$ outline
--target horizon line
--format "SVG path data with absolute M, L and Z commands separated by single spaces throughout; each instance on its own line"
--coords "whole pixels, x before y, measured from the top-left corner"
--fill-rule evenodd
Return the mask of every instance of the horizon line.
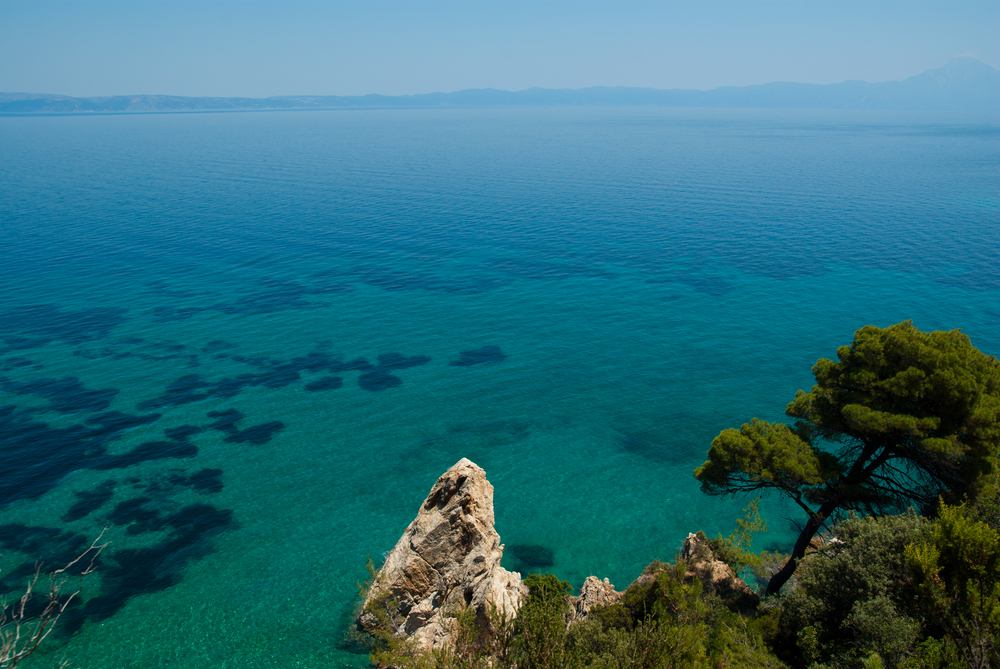
M 437 91 L 403 94 L 373 93 L 347 95 L 328 93 L 308 93 L 286 94 L 257 97 L 242 95 L 182 95 L 166 93 L 123 93 L 108 95 L 88 95 L 84 96 L 55 93 L 16 91 L 0 91 L 0 95 L 46 96 L 82 100 L 96 100 L 114 98 L 157 97 L 164 98 L 265 100 L 295 98 L 363 98 L 372 97 L 395 98 L 407 98 L 438 95 L 452 95 L 456 93 L 486 91 L 515 94 L 531 91 L 584 91 L 596 89 L 622 89 L 665 92 L 692 92 L 705 93 L 722 89 L 733 88 L 743 89 L 780 84 L 803 86 L 834 86 L 851 83 L 877 84 L 896 83 L 942 69 L 953 63 L 965 60 L 974 61 L 996 72 L 1000 70 L 972 56 L 961 55 L 948 61 L 939 68 L 931 68 L 902 79 L 871 82 L 861 79 L 850 79 L 824 84 L 816 83 L 774 80 L 758 84 L 738 85 L 725 85 L 702 89 L 696 88 L 657 88 L 649 86 L 597 85 L 578 88 L 531 86 L 527 88 L 515 90 L 500 89 L 489 86 L 457 89 L 452 91 Z

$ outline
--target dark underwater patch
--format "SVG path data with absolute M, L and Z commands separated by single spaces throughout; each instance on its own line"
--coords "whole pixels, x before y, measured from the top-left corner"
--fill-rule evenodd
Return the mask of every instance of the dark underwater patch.
M 81 534 L 56 528 L 37 526 L 31 526 L 15 523 L 0 526 L 0 547 L 4 552 L 15 551 L 28 556 L 28 560 L 0 574 L 0 594 L 23 593 L 25 581 L 34 574 L 39 565 L 45 571 L 64 567 L 85 552 L 90 545 L 90 540 Z
M 741 253 L 731 258 L 735 266 L 746 272 L 779 280 L 786 280 L 803 277 L 823 275 L 829 271 L 823 262 L 818 262 L 812 257 L 793 257 L 780 255 L 773 249 L 767 249 L 757 253 Z
M 309 383 L 305 387 L 306 391 L 315 392 L 338 389 L 343 386 L 343 380 L 341 377 L 332 376 L 328 377 L 325 377 Z
M 231 521 L 232 511 L 218 509 L 210 505 L 200 503 L 189 505 L 172 514 L 167 513 L 149 506 L 153 499 L 149 497 L 139 497 L 119 503 L 108 517 L 109 521 L 118 526 L 128 525 L 126 532 L 131 535 L 155 532 L 170 528 L 183 534 L 195 534 L 202 535 L 228 525 Z
M 221 431 L 227 434 L 224 440 L 229 443 L 251 443 L 257 445 L 262 445 L 270 442 L 274 434 L 283 429 L 286 425 L 280 421 L 272 421 L 249 427 L 242 430 L 236 427 L 235 423 L 241 420 L 246 416 L 233 408 L 222 412 L 209 412 L 208 417 L 217 419 L 206 427 Z
M 0 353 L 25 350 L 40 347 L 48 344 L 51 340 L 47 338 L 33 338 L 17 336 L 8 336 L 3 338 L 4 346 L 0 349 Z
M 706 276 L 702 277 L 685 277 L 682 282 L 701 292 L 717 297 L 724 295 L 732 291 L 734 287 L 730 282 L 720 277 L 714 276 Z
M 151 343 L 148 345 L 152 348 L 173 352 L 177 352 L 187 349 L 186 345 L 180 342 L 170 341 L 160 341 Z
M 96 426 L 93 434 L 116 434 L 128 429 L 152 423 L 160 418 L 162 414 L 132 415 L 126 414 L 116 411 L 112 411 L 88 418 L 84 423 Z
M 180 508 L 162 493 L 171 493 L 170 487 L 156 497 L 145 495 L 119 502 L 103 521 L 126 528 L 127 535 L 138 536 L 158 532 L 167 534 L 151 545 L 114 551 L 107 549 L 94 561 L 101 585 L 99 594 L 64 615 L 59 634 L 72 635 L 89 619 L 96 621 L 105 620 L 120 610 L 131 597 L 160 591 L 181 581 L 188 564 L 212 550 L 210 538 L 234 525 L 233 511 L 202 503 L 190 504 Z M 0 594 L 22 592 L 25 578 L 30 578 L 40 562 L 44 573 L 63 566 L 84 553 L 90 545 L 91 539 L 82 534 L 49 527 L 10 524 L 0 526 L 0 552 L 16 551 L 29 559 L 0 575 Z M 107 502 L 115 489 L 115 481 L 108 480 L 92 490 L 77 492 L 78 503 L 69 509 L 66 515 L 78 520 Z M 175 485 L 188 486 L 200 492 L 216 492 L 221 489 L 221 469 L 204 469 L 188 476 L 174 475 L 170 477 Z M 89 566 L 91 559 L 85 559 L 78 568 Z
M 618 435 L 618 442 L 621 448 L 631 454 L 653 461 L 680 464 L 698 456 L 687 449 L 687 444 L 675 442 L 669 443 L 664 440 L 662 435 L 658 433 L 614 428 Z
M 213 506 L 202 503 L 196 503 L 185 507 L 167 519 L 167 524 L 179 533 L 201 537 L 215 533 L 228 527 L 232 522 L 232 511 L 219 509 Z
M 243 430 L 236 430 L 227 435 L 224 441 L 231 443 L 249 443 L 257 445 L 262 445 L 270 442 L 274 434 L 286 427 L 284 423 L 280 421 L 271 421 L 266 423 L 249 427 Z
M 265 387 L 274 389 L 285 387 L 301 379 L 300 373 L 292 366 L 277 366 L 269 371 L 255 376 L 253 380 L 253 385 L 261 385 Z
M 428 363 L 432 359 L 427 356 L 414 356 L 408 357 L 399 353 L 392 352 L 379 355 L 377 369 L 388 370 L 399 370 L 421 365 Z
M 205 427 L 217 430 L 229 433 L 237 430 L 235 423 L 244 418 L 244 414 L 234 409 L 229 409 L 222 411 L 212 411 L 207 414 L 209 418 L 215 418 L 217 419 Z
M 39 497 L 55 486 L 68 473 L 81 469 L 106 470 L 120 468 L 146 461 L 167 458 L 188 458 L 196 456 L 199 449 L 187 440 L 188 434 L 176 432 L 170 440 L 144 443 L 122 454 L 107 455 L 107 447 L 129 429 L 150 423 L 157 419 L 158 415 L 133 416 L 117 412 L 109 412 L 91 417 L 83 424 L 77 424 L 66 427 L 54 427 L 36 418 L 37 411 L 8 405 L 0 407 L 0 443 L 4 443 L 4 457 L 10 462 L 16 462 L 18 467 L 7 467 L 0 470 L 0 507 L 18 499 L 31 499 Z
M 68 377 L 60 379 L 41 379 L 20 383 L 0 378 L 0 387 L 9 392 L 18 394 L 39 396 L 49 400 L 49 410 L 67 414 L 80 412 L 101 411 L 108 408 L 119 391 L 118 389 L 103 389 L 91 390 L 84 387 L 77 377 Z
M 108 479 L 91 490 L 78 491 L 74 493 L 78 501 L 70 507 L 62 517 L 62 521 L 69 522 L 79 520 L 100 508 L 113 497 L 116 481 Z
M 169 480 L 175 485 L 190 487 L 197 492 L 206 494 L 222 492 L 223 488 L 223 483 L 221 479 L 224 470 L 206 468 L 187 476 L 177 475 L 171 476 Z
M 312 286 L 308 286 L 292 281 L 277 279 L 266 279 L 260 283 L 269 289 L 244 295 L 232 302 L 219 303 L 209 308 L 225 313 L 236 315 L 254 315 L 274 313 L 286 310 L 320 308 L 328 305 L 306 301 L 305 296 L 350 291 L 350 285 L 324 283 Z
M 210 538 L 234 525 L 233 512 L 204 504 L 191 504 L 171 515 L 148 508 L 149 498 L 138 498 L 133 505 L 123 509 L 120 519 L 124 520 L 131 515 L 136 518 L 128 530 L 130 534 L 141 534 L 148 531 L 170 530 L 168 536 L 152 546 L 114 551 L 103 558 L 99 569 L 103 586 L 99 595 L 88 600 L 84 606 L 66 621 L 66 627 L 70 634 L 79 629 L 87 618 L 99 622 L 113 616 L 134 596 L 159 592 L 181 581 L 187 564 L 192 560 L 203 556 L 211 550 Z
M 33 360 L 24 357 L 17 356 L 8 358 L 0 364 L 0 371 L 10 371 L 10 370 L 34 365 L 37 368 L 42 366 L 36 364 Z
M 39 526 L 27 526 L 19 523 L 0 525 L 0 546 L 5 551 L 17 551 L 48 563 L 68 562 L 82 553 L 90 543 L 84 536 L 70 531 Z M 8 572 L 4 572 L 4 579 L 8 579 Z M 27 574 L 35 572 L 33 567 Z
M 530 569 L 550 567 L 554 565 L 554 551 L 550 548 L 543 545 L 531 544 L 514 544 L 509 547 L 514 557 L 525 567 Z
M 654 284 L 684 283 L 699 292 L 705 293 L 715 297 L 719 297 L 728 293 L 734 289 L 733 284 L 721 277 L 717 276 L 703 276 L 684 272 L 667 277 L 653 278 L 647 279 L 645 283 Z
M 67 474 L 77 469 L 86 468 L 88 461 L 93 461 L 94 453 L 103 453 L 108 439 L 95 436 L 94 431 L 81 425 L 66 427 L 54 427 L 33 418 L 31 412 L 18 410 L 14 405 L 0 407 L 0 443 L 4 443 L 4 459 L 8 462 L 17 463 L 17 467 L 5 467 L 0 474 L 0 506 L 19 499 L 37 498 L 52 488 Z
M 186 290 L 179 290 L 172 287 L 163 280 L 156 280 L 145 284 L 150 292 L 163 297 L 178 298 L 184 299 L 196 297 L 197 293 Z
M 427 356 L 406 356 L 400 353 L 392 352 L 378 355 L 378 365 L 374 367 L 367 365 L 367 371 L 358 377 L 358 386 L 366 390 L 376 392 L 402 385 L 402 378 L 389 373 L 390 370 L 400 370 L 429 363 L 431 358 Z
M 164 429 L 164 433 L 169 439 L 178 440 L 185 440 L 205 430 L 201 427 L 192 425 L 183 425 L 172 428 Z
M 362 371 L 358 381 L 359 387 L 371 391 L 378 391 L 401 385 L 402 379 L 388 372 L 427 364 L 432 358 L 423 355 L 409 356 L 396 352 L 378 355 L 378 365 L 373 365 L 363 357 L 345 361 L 341 356 L 318 350 L 283 361 L 260 356 L 252 357 L 233 355 L 232 360 L 263 369 L 256 373 L 247 373 L 212 381 L 198 374 L 187 374 L 170 383 L 161 395 L 138 403 L 136 409 L 147 410 L 192 403 L 212 398 L 231 399 L 248 387 L 284 388 L 301 380 L 303 372 L 318 373 L 325 372 L 334 374 L 349 371 Z M 305 387 L 306 391 L 315 392 L 340 388 L 343 384 L 343 378 L 332 376 L 308 382 Z M 255 431 L 235 439 L 259 443 L 265 433 L 259 426 Z M 497 349 L 493 353 L 488 346 L 484 351 L 494 356 L 506 357 Z M 219 345 L 230 346 L 220 340 L 208 349 L 213 350 Z
M 177 406 L 202 400 L 210 396 L 211 392 L 205 392 L 204 389 L 211 388 L 212 384 L 199 375 L 195 374 L 190 374 L 181 377 L 171 383 L 160 397 L 144 401 L 136 405 L 138 409 L 142 410 L 172 406 Z
M 580 277 L 588 277 L 612 279 L 618 277 L 614 273 L 582 263 L 562 263 L 520 258 L 491 259 L 484 264 L 489 268 L 518 278 L 536 280 L 559 280 Z
M 450 366 L 470 366 L 478 364 L 482 364 L 499 362 L 506 359 L 507 355 L 503 353 L 499 347 L 494 345 L 488 345 L 478 349 L 466 351 L 461 351 L 459 359 L 450 362 Z
M 197 307 L 178 307 L 160 306 L 153 309 L 152 314 L 152 321 L 158 323 L 185 321 L 206 310 L 205 308 Z
M 351 274 L 367 284 L 388 291 L 411 290 L 420 289 L 434 291 L 457 292 L 450 283 L 431 274 L 410 272 L 373 267 L 355 269 Z
M 236 348 L 236 344 L 223 340 L 217 340 L 210 340 L 201 350 L 206 353 L 212 353 L 229 349 Z
M 346 284 L 334 283 L 323 281 L 308 285 L 288 280 L 270 278 L 258 282 L 265 290 L 251 291 L 232 301 L 224 301 L 209 305 L 193 306 L 159 305 L 151 311 L 152 321 L 157 322 L 173 322 L 187 320 L 201 313 L 211 311 L 240 316 L 269 314 L 294 309 L 310 309 L 326 307 L 325 303 L 313 302 L 305 298 L 309 296 L 352 291 L 352 287 Z M 194 293 L 165 290 L 153 290 L 157 294 L 166 297 L 189 298 L 197 297 Z
M 359 375 L 358 380 L 359 387 L 371 391 L 380 391 L 401 385 L 402 379 L 387 372 L 380 370 L 376 370 Z
M 265 370 L 258 373 L 248 373 L 211 381 L 198 374 L 188 374 L 172 382 L 160 396 L 136 404 L 138 409 L 145 410 L 192 403 L 213 397 L 228 399 L 237 396 L 244 388 L 261 386 L 274 389 L 286 387 L 300 380 L 302 372 L 324 372 L 337 373 L 346 371 L 375 369 L 364 357 L 344 362 L 341 356 L 314 351 L 304 356 L 300 356 L 284 361 L 277 361 L 262 357 L 232 356 L 232 359 Z M 389 354 L 394 364 L 408 366 L 423 364 L 430 359 L 425 356 L 406 357 L 399 354 Z
M 507 283 L 492 277 L 475 276 L 471 277 L 454 277 L 444 278 L 429 273 L 390 269 L 378 266 L 362 266 L 349 270 L 335 273 L 341 276 L 353 278 L 366 284 L 387 291 L 420 290 L 458 294 L 475 294 L 490 291 Z M 320 272 L 317 276 L 327 275 L 329 272 Z
M 160 530 L 166 527 L 166 521 L 157 510 L 146 508 L 146 504 L 153 500 L 148 497 L 140 497 L 124 501 L 118 504 L 108 516 L 108 520 L 115 526 L 128 526 L 126 530 L 128 534 L 133 535 Z
M 225 377 L 211 385 L 211 390 L 205 395 L 228 399 L 236 396 L 246 387 L 257 385 L 256 380 L 256 376 L 252 374 L 244 374 L 233 378 Z
M 32 348 L 56 340 L 74 344 L 106 337 L 113 328 L 125 322 L 127 310 L 119 308 L 93 308 L 74 311 L 64 311 L 55 305 L 44 304 L 20 307 L 0 313 L 0 335 L 5 338 L 7 347 L 12 349 Z
M 124 338 L 116 341 L 116 346 L 107 346 L 95 349 L 79 348 L 73 351 L 74 356 L 92 360 L 103 359 L 110 359 L 119 360 L 133 358 L 148 361 L 187 360 L 190 366 L 198 366 L 198 355 L 187 351 L 187 346 L 179 342 L 169 341 L 155 341 L 151 342 L 142 338 Z M 132 346 L 131 350 L 122 347 L 125 346 Z
M 187 459 L 197 456 L 199 448 L 187 441 L 170 440 L 164 441 L 146 442 L 137 446 L 130 451 L 117 455 L 106 455 L 90 465 L 90 469 L 103 470 L 122 468 L 148 461 L 171 458 Z

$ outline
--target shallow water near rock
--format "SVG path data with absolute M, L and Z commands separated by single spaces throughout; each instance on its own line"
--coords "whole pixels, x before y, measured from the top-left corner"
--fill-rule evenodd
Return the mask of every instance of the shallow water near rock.
M 692 475 L 717 432 L 756 417 L 778 420 L 797 389 L 811 386 L 810 366 L 849 341 L 855 328 L 912 319 L 920 329 L 962 328 L 985 353 L 1000 354 L 1000 120 L 996 116 L 943 113 L 557 108 L 537 109 L 0 117 L 0 219 L 4 230 L 0 291 L 0 435 L 7 455 L 0 479 L 0 586 L 13 590 L 35 559 L 62 560 L 107 528 L 108 548 L 71 621 L 74 633 L 51 644 L 41 663 L 61 653 L 81 667 L 355 667 L 367 661 L 345 638 L 369 554 L 376 561 L 395 544 L 439 475 L 464 456 L 483 467 L 495 488 L 496 528 L 510 550 L 503 565 L 554 572 L 578 588 L 591 573 L 624 588 L 653 558 L 672 560 L 688 532 L 729 533 L 746 500 L 704 497 Z M 786 547 L 798 511 L 770 499 L 762 506 L 770 525 L 759 546 Z

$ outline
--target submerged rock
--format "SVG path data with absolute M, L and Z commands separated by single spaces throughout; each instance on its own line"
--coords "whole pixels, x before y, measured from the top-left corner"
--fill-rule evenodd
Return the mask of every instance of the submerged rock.
M 358 625 L 363 630 L 371 632 L 388 623 L 398 636 L 410 636 L 421 648 L 441 648 L 450 644 L 453 621 L 448 614 L 463 606 L 472 608 L 481 622 L 489 625 L 491 609 L 512 619 L 529 594 L 518 573 L 505 571 L 500 565 L 504 547 L 494 527 L 493 487 L 487 480 L 483 469 L 463 458 L 440 477 L 408 527 L 378 572 L 366 597 Z

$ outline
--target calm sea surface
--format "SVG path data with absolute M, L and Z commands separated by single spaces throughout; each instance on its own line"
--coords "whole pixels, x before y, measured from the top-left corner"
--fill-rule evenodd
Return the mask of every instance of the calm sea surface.
M 483 466 L 496 489 L 496 517 L 509 569 L 552 571 L 577 586 L 591 573 L 624 587 L 654 558 L 671 559 L 688 532 L 729 533 L 745 501 L 705 497 L 691 476 L 717 432 L 753 418 L 779 419 L 797 389 L 811 386 L 811 364 L 849 342 L 855 328 L 912 319 L 920 329 L 961 328 L 986 353 L 1000 354 L 1000 118 L 935 113 L 555 108 L 500 110 L 365 111 L 0 118 L 0 591 L 16 592 L 37 558 L 53 564 L 72 556 L 107 527 L 108 547 L 63 635 L 48 647 L 80 667 L 329 667 L 366 665 L 366 657 L 345 639 L 367 555 L 377 560 L 393 546 L 438 475 L 463 456 Z M 785 549 L 798 512 L 773 500 L 765 505 L 770 527 L 758 545 Z

